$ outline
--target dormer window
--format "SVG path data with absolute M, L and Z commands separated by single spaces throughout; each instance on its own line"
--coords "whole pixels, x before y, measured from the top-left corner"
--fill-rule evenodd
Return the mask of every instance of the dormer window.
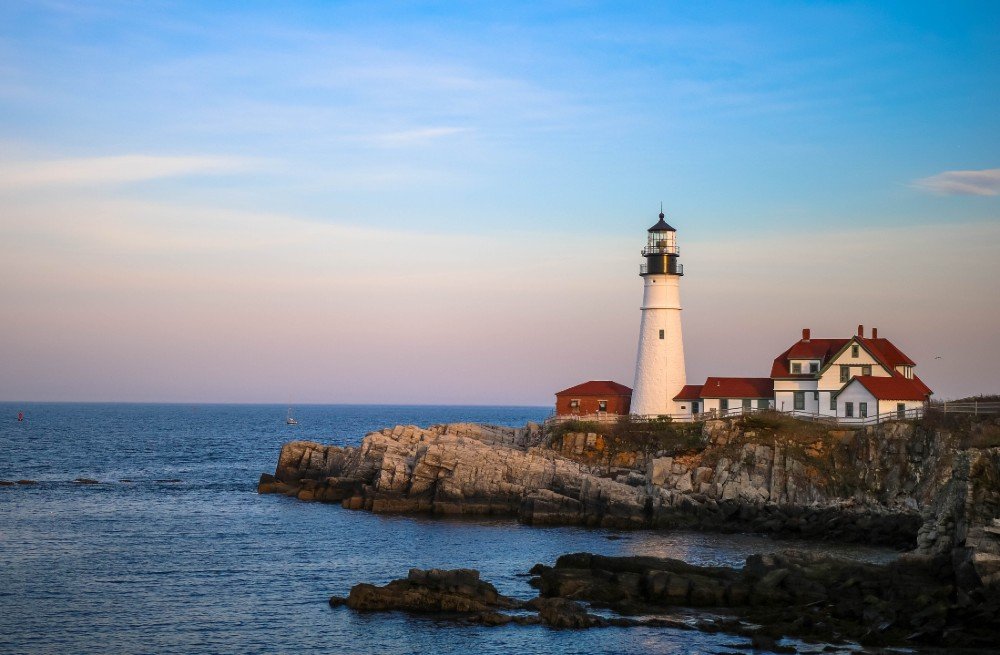
M 810 362 L 809 367 L 809 372 L 812 373 L 817 373 L 819 369 L 819 363 L 817 362 Z
M 801 374 L 802 370 L 801 363 L 797 362 L 791 364 L 791 373 L 794 374 Z

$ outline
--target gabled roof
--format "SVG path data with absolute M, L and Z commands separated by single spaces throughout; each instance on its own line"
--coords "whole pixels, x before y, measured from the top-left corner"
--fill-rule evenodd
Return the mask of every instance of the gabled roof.
M 701 390 L 701 398 L 770 398 L 774 395 L 772 378 L 743 378 L 721 377 L 708 377 Z
M 789 359 L 820 359 L 820 375 L 824 372 L 832 361 L 852 343 L 858 343 L 880 364 L 890 372 L 894 371 L 896 366 L 915 366 L 914 362 L 897 348 L 892 342 L 884 338 L 873 338 L 854 337 L 846 339 L 818 339 L 800 340 L 775 358 L 771 370 L 771 378 L 806 379 L 815 378 L 817 374 L 791 374 Z
M 556 396 L 573 394 L 582 396 L 601 395 L 631 395 L 632 389 L 626 386 L 613 381 L 588 381 L 563 390 L 556 393 Z
M 776 357 L 772 365 L 771 378 L 814 378 L 815 374 L 806 373 L 802 374 L 791 374 L 789 359 L 801 359 L 805 360 L 816 359 L 821 360 L 821 366 L 844 347 L 851 339 L 810 339 L 809 341 L 801 340 L 795 343 L 788 349 Z
M 878 400 L 925 400 L 933 392 L 917 377 L 910 379 L 897 373 L 890 377 L 866 376 L 856 376 L 837 394 L 842 393 L 847 387 L 856 382 L 864 387 Z
M 898 366 L 915 366 L 915 363 L 887 339 L 883 338 L 872 339 L 870 338 L 857 338 L 873 355 L 877 359 L 886 364 L 892 369 Z
M 703 385 L 685 385 L 681 390 L 674 398 L 674 400 L 700 400 Z
M 648 232 L 661 231 L 669 231 L 676 232 L 675 228 L 666 223 L 664 219 L 665 217 L 662 211 L 659 215 L 659 221 L 654 225 L 647 230 Z

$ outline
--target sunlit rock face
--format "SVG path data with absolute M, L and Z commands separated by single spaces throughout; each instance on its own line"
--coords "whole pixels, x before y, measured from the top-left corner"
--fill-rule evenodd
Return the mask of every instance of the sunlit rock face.
M 429 427 L 400 426 L 368 434 L 359 446 L 342 448 L 309 442 L 290 442 L 283 447 L 274 476 L 263 475 L 259 491 L 284 493 L 305 500 L 341 503 L 345 508 L 387 513 L 510 515 L 532 524 L 571 524 L 625 528 L 674 527 L 734 531 L 753 531 L 894 545 L 939 554 L 957 547 L 970 548 L 969 573 L 993 582 L 1000 574 L 1000 496 L 1000 448 L 957 449 L 956 434 L 902 422 L 843 432 L 809 423 L 717 420 L 705 423 L 698 448 L 651 452 L 608 452 L 604 438 L 594 434 L 567 434 L 554 438 L 533 424 L 519 429 L 462 424 Z

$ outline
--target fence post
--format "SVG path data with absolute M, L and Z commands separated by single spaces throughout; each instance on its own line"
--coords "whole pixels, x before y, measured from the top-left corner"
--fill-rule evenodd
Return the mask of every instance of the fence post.
M 974 415 L 978 415 L 978 400 L 975 400 L 974 403 Z

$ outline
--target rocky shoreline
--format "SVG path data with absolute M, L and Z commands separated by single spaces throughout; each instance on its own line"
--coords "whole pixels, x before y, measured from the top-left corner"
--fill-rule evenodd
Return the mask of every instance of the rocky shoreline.
M 329 605 L 364 612 L 402 611 L 419 614 L 429 613 L 457 621 L 488 626 L 539 624 L 562 629 L 645 626 L 718 631 L 749 637 L 754 649 L 796 653 L 796 648 L 778 643 L 784 637 L 831 644 L 856 642 L 864 646 L 946 647 L 951 649 L 993 649 L 1000 634 L 1000 595 L 956 587 L 957 578 L 947 557 L 905 556 L 888 565 L 875 565 L 788 550 L 782 553 L 750 556 L 743 568 L 694 566 L 678 560 L 652 557 L 611 557 L 582 553 L 561 556 L 553 566 L 538 564 L 531 571 L 531 585 L 539 590 L 538 597 L 527 601 L 500 595 L 494 586 L 480 579 L 477 570 L 410 570 L 407 577 L 380 587 L 363 583 L 354 586 L 347 597 L 331 596 Z M 715 611 L 716 615 L 685 620 L 659 615 L 687 608 Z M 610 617 L 592 612 L 604 609 L 614 612 Z
M 770 637 L 788 635 L 868 643 L 982 646 L 1000 641 L 1000 447 L 962 447 L 970 430 L 997 430 L 993 423 L 953 428 L 901 421 L 846 432 L 812 424 L 757 417 L 707 421 L 694 448 L 616 451 L 602 434 L 566 431 L 547 433 L 535 424 L 518 429 L 466 424 L 397 427 L 368 434 L 358 447 L 336 447 L 301 441 L 284 444 L 274 475 L 262 474 L 257 490 L 379 513 L 512 516 L 532 525 L 576 525 L 623 529 L 685 528 L 756 532 L 887 545 L 913 552 L 884 567 L 796 554 L 751 557 L 743 569 L 705 569 L 670 560 L 572 555 L 532 571 L 541 594 L 535 605 L 502 606 L 506 601 L 466 579 L 447 588 L 478 589 L 493 602 L 461 613 L 465 619 L 491 624 L 536 622 L 564 628 L 638 624 L 628 615 L 671 607 L 713 608 L 733 614 L 733 623 L 694 621 L 693 627 L 751 635 L 740 621 L 762 624 Z M 420 609 L 444 584 L 420 572 L 388 589 L 367 586 L 340 602 L 354 608 L 454 612 L 454 606 Z M 591 614 L 580 600 L 616 611 L 614 620 Z M 397 592 L 415 601 L 414 607 L 396 603 Z

